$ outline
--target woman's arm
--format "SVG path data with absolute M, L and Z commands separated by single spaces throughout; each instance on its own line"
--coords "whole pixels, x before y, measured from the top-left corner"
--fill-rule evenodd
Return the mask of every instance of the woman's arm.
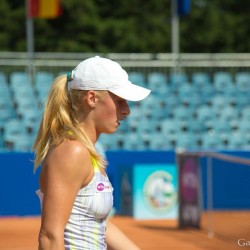
M 64 230 L 70 215 L 75 198 L 78 192 L 91 173 L 91 160 L 88 151 L 82 145 L 77 142 L 72 141 L 68 141 L 62 143 L 51 152 L 46 159 L 41 174 L 41 190 L 44 194 L 42 211 L 41 226 L 39 236 L 39 250 L 65 250 L 64 241 Z
M 107 223 L 106 236 L 106 240 L 108 247 L 109 250 L 140 250 L 122 231 L 111 222 L 108 219 Z

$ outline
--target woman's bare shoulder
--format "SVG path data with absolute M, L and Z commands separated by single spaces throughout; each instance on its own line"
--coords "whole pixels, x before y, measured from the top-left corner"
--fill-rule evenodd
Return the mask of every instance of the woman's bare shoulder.
M 57 146 L 52 149 L 47 156 L 44 162 L 44 167 L 46 172 L 54 175 L 58 175 L 74 179 L 78 179 L 79 177 L 83 181 L 90 175 L 92 170 L 91 157 L 89 152 L 87 148 L 81 143 L 77 141 L 70 140 L 66 140 Z
M 90 159 L 90 154 L 86 146 L 81 143 L 81 142 L 73 140 L 65 140 L 59 145 L 53 148 L 49 153 L 47 158 L 49 159 L 54 158 L 59 158 L 65 160 L 63 161 L 72 160 L 85 160 Z

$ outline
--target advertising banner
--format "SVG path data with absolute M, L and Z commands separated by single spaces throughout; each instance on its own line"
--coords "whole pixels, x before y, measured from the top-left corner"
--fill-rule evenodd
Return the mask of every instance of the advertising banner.
M 133 217 L 136 219 L 167 219 L 165 218 L 177 219 L 178 213 L 178 202 L 177 204 L 178 186 L 177 167 L 173 164 L 136 164 L 133 168 Z
M 200 165 L 199 156 L 194 154 L 178 154 L 177 159 L 179 170 L 179 228 L 187 227 L 191 227 L 200 228 L 200 216 L 201 212 L 200 197 L 200 190 L 201 186 L 200 181 Z

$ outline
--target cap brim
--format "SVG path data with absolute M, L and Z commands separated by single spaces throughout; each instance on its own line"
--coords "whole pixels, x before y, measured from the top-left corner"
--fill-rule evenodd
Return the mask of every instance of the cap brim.
M 118 96 L 126 100 L 131 101 L 139 101 L 144 99 L 150 94 L 151 90 L 148 89 L 137 85 L 131 84 L 125 86 L 124 87 L 112 90 L 109 90 L 109 91 Z

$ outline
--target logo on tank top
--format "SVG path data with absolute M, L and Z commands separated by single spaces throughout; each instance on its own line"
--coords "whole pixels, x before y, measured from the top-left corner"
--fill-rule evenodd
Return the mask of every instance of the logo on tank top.
M 99 182 L 96 187 L 98 193 L 99 192 L 111 192 L 112 190 L 111 184 L 108 182 Z

